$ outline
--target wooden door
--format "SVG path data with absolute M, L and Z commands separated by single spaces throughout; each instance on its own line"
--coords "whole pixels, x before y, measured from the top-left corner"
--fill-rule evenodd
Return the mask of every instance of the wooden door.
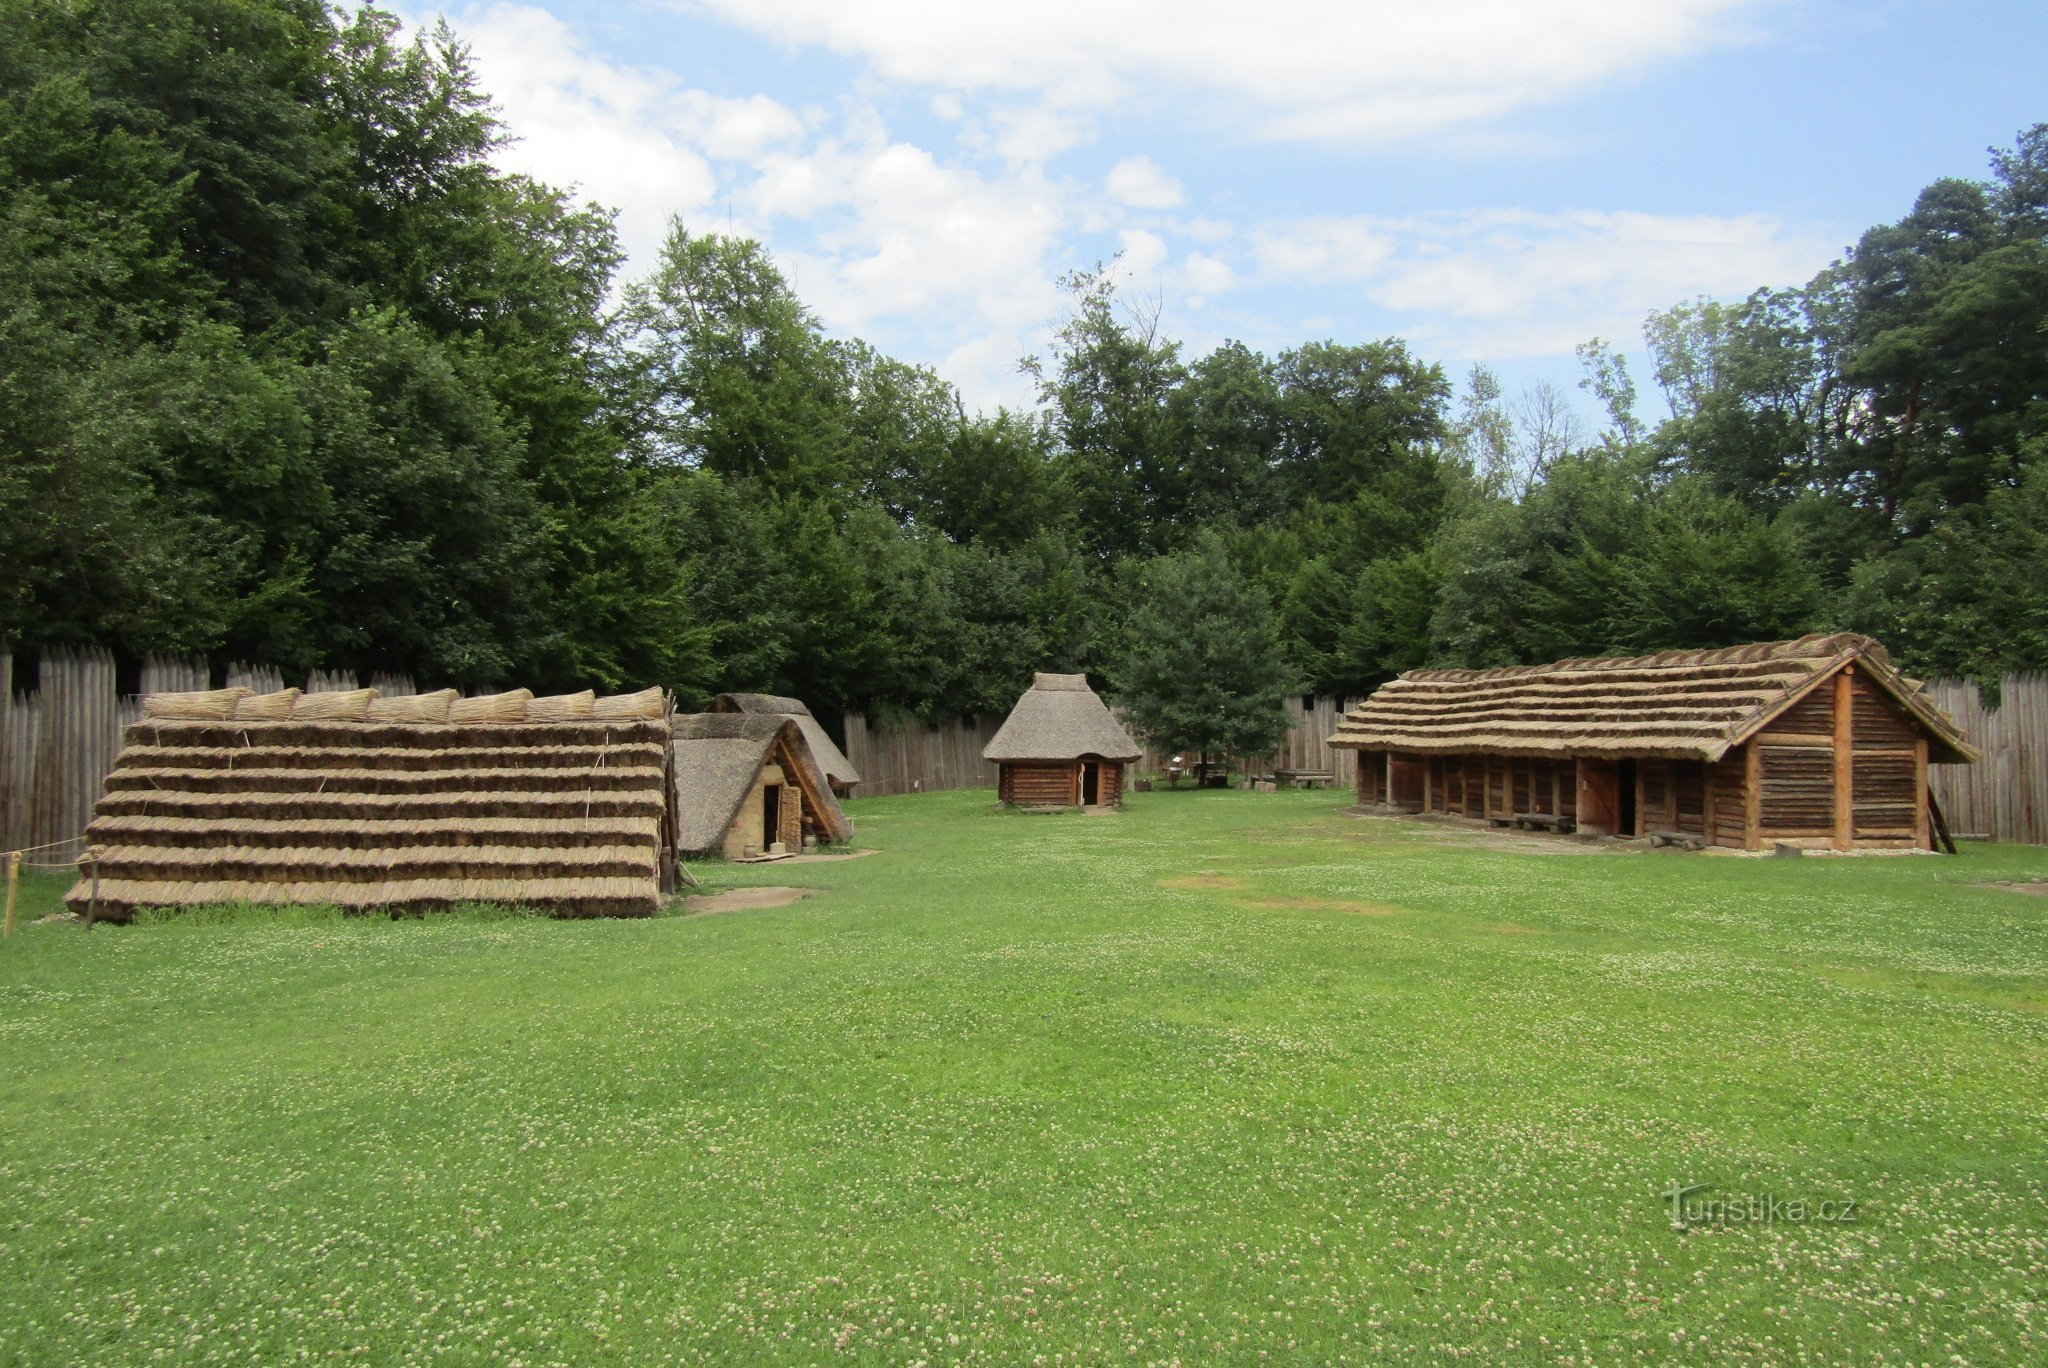
M 1577 825 L 1579 830 L 1607 834 L 1621 834 L 1620 774 L 1616 765 L 1607 761 L 1580 760 L 1577 764 L 1578 786 Z

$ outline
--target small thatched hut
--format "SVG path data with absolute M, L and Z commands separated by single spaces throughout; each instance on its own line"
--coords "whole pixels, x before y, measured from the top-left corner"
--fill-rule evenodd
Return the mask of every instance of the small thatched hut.
M 768 854 L 776 844 L 795 854 L 807 834 L 823 844 L 850 841 L 853 830 L 813 755 L 798 720 L 784 715 L 727 713 L 678 714 L 672 721 L 672 745 L 677 851 L 684 856 L 717 854 L 733 860 Z
M 1821 847 L 1932 847 L 1927 765 L 1970 762 L 1979 757 L 1950 718 L 1866 636 L 1841 634 L 1741 647 L 1486 670 L 1416 670 L 1388 683 L 1348 714 L 1328 744 L 1359 751 L 1357 797 L 1362 803 L 1628 837 L 1649 836 L 1754 850 L 1776 842 Z
M 666 702 L 658 690 L 601 701 L 588 693 L 535 700 L 527 691 L 459 701 L 452 692 L 381 700 L 373 693 L 246 695 L 246 690 L 151 697 L 144 720 L 131 726 L 86 835 L 97 860 L 66 899 L 72 908 L 122 921 L 138 907 L 184 907 L 222 903 L 317 904 L 396 912 L 479 902 L 529 905 L 563 916 L 652 915 L 660 904 L 668 847 Z
M 713 712 L 776 716 L 793 718 L 802 730 L 813 757 L 826 776 L 833 792 L 844 798 L 861 782 L 861 777 L 848 758 L 802 701 L 792 697 L 755 693 L 725 693 L 717 696 L 713 704 Z
M 985 759 L 998 763 L 1000 801 L 1023 806 L 1116 806 L 1122 801 L 1125 765 L 1140 758 L 1142 750 L 1089 686 L 1084 674 L 1039 673 L 982 753 Z

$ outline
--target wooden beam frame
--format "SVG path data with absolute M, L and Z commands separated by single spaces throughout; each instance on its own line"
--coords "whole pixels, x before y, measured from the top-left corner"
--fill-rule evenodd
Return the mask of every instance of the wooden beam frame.
M 1849 850 L 1854 844 L 1854 807 L 1853 688 L 1855 667 L 1853 663 L 1843 667 L 1835 676 L 1833 704 L 1834 794 L 1834 829 L 1832 844 L 1836 850 Z
M 1745 745 L 1745 769 L 1744 782 L 1745 826 L 1744 849 L 1758 852 L 1761 848 L 1761 824 L 1762 778 L 1761 746 L 1752 741 Z

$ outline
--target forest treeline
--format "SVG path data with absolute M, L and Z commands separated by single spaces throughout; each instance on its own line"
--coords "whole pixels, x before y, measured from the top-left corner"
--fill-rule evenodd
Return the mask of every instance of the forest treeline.
M 610 689 L 661 682 L 693 700 L 732 686 L 798 693 L 814 705 L 945 716 L 1005 709 L 1035 669 L 1104 670 L 1147 592 L 1228 575 L 1261 606 L 1296 687 L 1351 694 L 1420 664 L 1490 665 L 1860 629 L 1879 635 L 1914 669 L 1987 678 L 2048 662 L 2048 125 L 2025 131 L 1980 180 L 1942 180 L 1807 285 L 1658 312 L 1644 335 L 1670 418 L 1645 427 L 1635 378 L 1610 344 L 1581 349 L 1605 428 L 1581 431 L 1570 397 L 1541 387 L 1510 397 L 1484 367 L 1453 377 L 1397 340 L 1307 342 L 1273 356 L 1236 343 L 1191 356 L 1101 268 L 1067 279 L 1072 313 L 1045 356 L 1025 360 L 1039 398 L 1030 412 L 971 413 L 939 375 L 826 333 L 757 243 L 678 227 L 646 275 L 626 281 L 611 216 L 491 164 L 502 133 L 454 35 L 403 36 L 391 15 L 297 0 L 0 1 L 0 622 L 18 650 L 74 641 L 320 668 L 404 671 L 425 683 Z M 1207 557 L 1195 580 L 1154 570 Z

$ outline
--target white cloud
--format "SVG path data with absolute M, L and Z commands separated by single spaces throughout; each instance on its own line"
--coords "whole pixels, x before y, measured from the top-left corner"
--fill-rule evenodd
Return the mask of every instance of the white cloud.
M 1166 209 L 1178 206 L 1186 200 L 1183 186 L 1147 157 L 1134 155 L 1119 162 L 1106 174 L 1104 184 L 1109 196 L 1125 205 L 1141 209 Z
M 886 78 L 954 90 L 1025 92 L 1058 107 L 1102 109 L 1156 97 L 1224 99 L 1248 106 L 1259 133 L 1286 138 L 1386 138 L 1481 121 L 1639 71 L 1668 58 L 1741 38 L 1740 15 L 1778 0 L 1441 0 L 1430 3 L 1362 3 L 1358 0 L 1274 0 L 1255 6 L 1236 0 L 1039 0 L 1033 4 L 961 4 L 956 0 L 680 0 L 791 45 L 812 43 L 864 59 Z
M 1317 286 L 1339 281 L 1355 287 L 1364 300 L 1389 312 L 1405 334 L 1423 348 L 1465 357 L 1509 358 L 1561 354 L 1593 334 L 1632 345 L 1648 312 L 1699 295 L 1742 295 L 1765 283 L 1800 283 L 1833 257 L 1832 237 L 1767 216 L 1669 216 L 1627 211 L 1546 213 L 1486 211 L 1410 218 L 1329 218 L 1263 226 L 1253 233 L 1255 257 L 1267 281 Z
M 702 216 L 715 208 L 721 181 L 713 163 L 755 158 L 802 135 L 803 122 L 792 110 L 763 95 L 734 99 L 687 87 L 665 70 L 620 65 L 589 54 L 577 33 L 549 11 L 531 6 L 503 3 L 452 14 L 458 35 L 472 47 L 484 87 L 491 93 L 516 140 L 497 155 L 498 163 L 619 210 L 620 239 L 632 259 L 643 266 L 654 259 L 671 215 Z

